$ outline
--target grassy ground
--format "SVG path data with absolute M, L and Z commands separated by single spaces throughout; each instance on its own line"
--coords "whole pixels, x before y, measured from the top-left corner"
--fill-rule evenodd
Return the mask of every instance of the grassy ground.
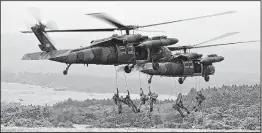
M 238 86 L 232 85 L 234 86 L 224 86 L 204 89 L 202 92 L 206 97 L 206 99 L 203 103 L 203 109 L 199 112 L 192 111 L 186 118 L 182 119 L 178 112 L 172 108 L 173 101 L 168 100 L 158 101 L 154 106 L 154 111 L 150 113 L 148 105 L 146 106 L 142 106 L 140 113 L 135 113 L 126 105 L 123 106 L 123 114 L 117 114 L 117 108 L 111 99 L 101 100 L 91 99 L 82 100 L 68 99 L 55 104 L 51 106 L 48 105 L 40 106 L 12 103 L 7 102 L 7 103 L 1 101 L 1 123 L 7 127 L 1 127 L 1 131 L 84 131 L 142 131 L 158 131 L 165 132 L 187 131 L 185 132 L 198 131 L 202 132 L 209 131 L 257 131 L 261 130 L 261 125 L 260 120 L 261 116 L 260 107 L 261 102 L 260 97 L 260 85 L 249 86 L 245 85 Z M 10 86 L 4 89 L 6 94 L 10 92 L 15 96 L 11 90 L 19 90 L 21 95 L 25 98 L 32 98 L 31 102 L 36 102 L 40 101 L 35 94 L 34 89 L 41 91 L 43 90 L 32 87 L 30 91 L 28 91 L 30 88 L 25 89 L 18 86 L 13 88 Z M 196 91 L 193 87 L 188 94 L 183 96 L 184 104 L 190 111 L 196 103 L 195 102 Z M 133 100 L 135 105 L 139 105 L 139 100 Z M 58 98 L 54 96 L 51 100 Z M 33 90 L 34 94 L 30 94 Z M 9 88 L 9 91 L 5 91 Z
M 86 128 L 83 126 L 84 127 L 70 128 L 49 128 L 43 127 L 35 128 L 17 127 L 7 127 L 1 126 L 1 132 L 260 132 L 260 130 L 219 130 L 201 129 L 181 129 L 163 128 L 159 128 L 155 129 L 153 128 L 149 129 L 139 128 Z

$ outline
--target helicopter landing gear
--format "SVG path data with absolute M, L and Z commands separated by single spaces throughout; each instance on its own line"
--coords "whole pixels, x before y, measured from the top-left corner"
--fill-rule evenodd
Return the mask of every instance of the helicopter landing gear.
M 205 75 L 204 78 L 205 81 L 208 82 L 210 78 L 209 75 Z
M 150 75 L 150 77 L 148 81 L 148 84 L 151 84 L 152 79 L 153 75 Z
M 130 73 L 132 69 L 132 67 L 133 69 L 135 65 L 134 64 L 131 66 L 127 65 L 124 67 L 124 71 L 127 73 Z
M 187 77 L 182 77 L 184 78 L 179 78 L 178 81 L 180 84 L 184 84 L 183 83 L 186 78 Z
M 69 67 L 71 66 L 71 64 L 67 64 L 67 66 L 66 70 L 63 71 L 63 74 L 66 75 L 67 75 Z
M 159 63 L 152 63 L 153 68 L 154 70 L 158 70 L 159 68 Z
M 131 68 L 127 65 L 124 67 L 124 71 L 127 73 L 130 73 L 131 72 Z

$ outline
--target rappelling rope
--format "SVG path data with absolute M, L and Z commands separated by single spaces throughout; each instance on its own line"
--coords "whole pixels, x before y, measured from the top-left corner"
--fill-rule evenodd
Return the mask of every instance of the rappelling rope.
M 179 93 L 183 93 L 181 91 L 181 85 L 182 87 L 181 83 L 180 86 Z M 184 123 L 184 116 L 182 119 L 182 123 Z M 183 97 L 182 96 L 182 98 L 183 98 Z
M 140 74 L 140 70 L 139 73 L 139 77 L 140 89 L 141 87 L 141 81 Z
M 116 88 L 118 91 L 118 75 L 116 66 L 115 65 L 116 78 Z M 115 128 L 117 124 L 116 114 L 114 114 L 115 122 Z M 115 106 L 113 109 L 115 113 Z M 119 96 L 119 91 L 118 94 Z
M 127 79 L 125 72 L 124 73 L 125 80 L 126 86 L 126 90 L 128 90 L 127 80 L 126 77 Z
M 202 105 L 199 110 L 200 110 L 201 114 L 201 117 L 203 121 L 203 110 Z M 198 77 L 198 84 L 199 92 L 201 90 L 200 85 L 200 77 Z M 205 102 L 204 100 L 202 104 Z
M 199 90 L 201 90 L 200 83 L 200 77 L 198 77 L 198 80 Z
M 180 87 L 179 92 L 181 92 L 181 87 L 182 85 L 180 83 Z
M 197 86 L 198 81 L 197 83 L 197 77 L 195 77 L 195 88 L 197 92 L 198 84 Z
M 197 82 L 198 78 L 199 77 L 195 77 L 195 88 L 197 93 L 198 84 L 198 80 Z M 194 113 L 192 113 L 193 115 L 194 120 L 193 123 L 196 124 L 196 119 Z M 194 109 L 193 107 L 192 111 L 196 110 Z M 196 102 L 196 104 L 197 104 L 197 103 Z M 195 107 L 196 107 L 196 106 L 195 105 Z
M 118 76 L 116 66 L 115 66 L 116 78 L 116 88 L 118 88 Z
M 148 86 L 150 89 L 150 83 L 148 81 Z M 147 74 L 147 80 L 150 80 L 148 78 L 149 76 Z
M 174 83 L 174 88 L 173 95 L 175 96 L 176 83 L 175 81 Z M 174 79 L 176 79 L 175 77 Z M 175 100 L 175 99 L 174 98 L 174 100 Z

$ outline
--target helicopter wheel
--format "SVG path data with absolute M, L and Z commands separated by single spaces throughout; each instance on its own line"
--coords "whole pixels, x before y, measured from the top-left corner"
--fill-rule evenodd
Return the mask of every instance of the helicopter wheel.
M 66 70 L 64 70 L 63 73 L 65 75 L 67 75 L 68 71 Z
M 67 64 L 67 66 L 66 70 L 63 71 L 63 74 L 66 75 L 67 75 L 69 67 L 71 66 L 71 64 Z
M 156 70 L 160 69 L 159 68 L 159 63 L 153 63 L 152 66 L 153 64 L 153 69 Z
M 151 79 L 149 79 L 148 82 L 148 84 L 151 84 Z
M 178 81 L 180 84 L 183 84 L 184 81 L 183 78 L 179 78 Z
M 151 84 L 152 79 L 153 75 L 150 75 L 150 78 L 148 80 L 148 84 Z
M 131 68 L 127 65 L 124 67 L 124 71 L 127 73 L 130 73 L 131 72 Z
M 210 78 L 208 77 L 210 76 L 206 75 L 205 74 L 204 79 L 207 83 L 208 82 Z

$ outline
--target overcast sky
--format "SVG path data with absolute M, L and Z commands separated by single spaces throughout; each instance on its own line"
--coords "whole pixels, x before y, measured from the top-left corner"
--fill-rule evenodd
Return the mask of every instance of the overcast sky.
M 112 26 L 104 22 L 88 16 L 85 16 L 86 13 L 105 12 L 124 24 L 142 25 L 181 19 L 217 13 L 234 10 L 238 13 L 227 15 L 188 21 L 147 28 L 144 30 L 164 30 L 166 33 L 142 33 L 151 36 L 164 34 L 171 37 L 177 37 L 182 45 L 188 44 L 197 43 L 222 34 L 224 33 L 237 31 L 241 34 L 233 36 L 223 40 L 228 41 L 234 41 L 258 39 L 260 36 L 260 2 L 246 2 L 248 1 L 238 2 L 215 1 L 209 2 L 194 2 L 190 1 L 184 2 L 170 2 L 172 1 L 164 2 L 157 1 L 141 2 L 132 1 L 128 2 L 118 2 L 114 1 L 110 2 L 63 2 L 17 2 L 1 2 L 1 33 L 19 33 L 20 30 L 27 30 L 26 23 L 32 24 L 36 22 L 28 10 L 29 7 L 36 7 L 40 9 L 42 18 L 45 21 L 52 20 L 56 22 L 59 29 L 82 28 L 95 28 L 112 27 Z M 112 33 L 99 33 L 53 33 L 50 37 L 68 37 L 85 39 L 90 40 L 111 35 Z M 236 48 L 247 48 L 243 45 L 240 45 Z M 234 46 L 227 46 L 227 48 L 236 47 Z M 258 48 L 255 44 L 254 49 Z M 63 47 L 63 45 L 59 45 L 58 47 Z M 88 37 L 92 34 L 92 38 Z
M 237 2 L 215 1 L 206 2 L 196 1 L 197 2 L 188 1 L 184 2 L 180 1 L 168 1 L 162 2 L 158 1 L 136 2 L 138 1 L 118 2 L 114 1 L 108 2 L 75 2 L 71 1 L 51 2 L 52 1 L 44 2 L 1 2 L 1 35 L 8 34 L 18 34 L 25 38 L 30 38 L 35 39 L 35 43 L 25 44 L 19 44 L 1 43 L 2 47 L 14 47 L 9 49 L 1 49 L 2 60 L 7 62 L 0 61 L 4 64 L 8 64 L 3 67 L 6 69 L 18 70 L 18 66 L 29 71 L 35 70 L 57 72 L 62 73 L 66 65 L 49 61 L 48 62 L 40 61 L 32 63 L 21 61 L 22 56 L 28 52 L 39 52 L 38 42 L 33 34 L 27 35 L 20 33 L 21 30 L 27 30 L 26 23 L 32 24 L 37 22 L 28 11 L 28 7 L 35 7 L 40 8 L 42 19 L 46 21 L 51 20 L 55 21 L 59 29 L 88 28 L 104 28 L 113 26 L 102 21 L 85 15 L 86 13 L 105 12 L 123 24 L 128 25 L 143 25 L 182 19 L 230 11 L 237 11 L 236 13 L 226 15 L 181 22 L 148 28 L 144 28 L 144 30 L 162 30 L 166 33 L 146 32 L 138 32 L 149 37 L 160 35 L 164 35 L 180 39 L 178 45 L 190 45 L 198 43 L 229 32 L 240 32 L 239 34 L 223 39 L 212 42 L 210 44 L 229 42 L 255 40 L 260 40 L 260 2 L 236 1 Z M 258 63 L 254 66 L 252 70 L 259 73 L 259 56 L 255 56 L 251 59 L 244 59 L 245 53 L 254 53 L 254 55 L 259 55 L 260 49 L 259 43 L 251 43 L 249 44 L 242 44 L 193 50 L 197 52 L 205 54 L 210 54 L 214 53 L 219 54 L 232 52 L 236 58 L 231 60 L 238 60 L 241 62 L 235 66 L 230 61 L 230 57 L 226 54 L 225 60 L 221 63 L 217 63 L 216 68 L 220 71 L 236 71 L 237 68 L 247 72 L 251 69 L 247 67 L 240 68 L 241 63 L 246 64 L 251 60 Z M 113 32 L 105 33 L 55 33 L 49 34 L 58 49 L 76 48 L 89 45 L 91 40 L 111 36 Z M 92 65 L 88 68 L 76 65 L 71 68 L 69 73 L 79 72 L 91 74 L 101 71 L 101 68 L 107 68 L 102 70 L 108 76 L 115 76 L 113 67 Z M 62 43 L 61 38 L 71 38 L 77 40 L 81 40 L 85 43 L 72 42 L 69 46 L 66 41 Z M 18 60 L 13 59 L 8 55 L 3 57 L 4 53 L 9 54 L 15 54 L 13 50 L 22 51 L 22 55 L 15 57 Z

